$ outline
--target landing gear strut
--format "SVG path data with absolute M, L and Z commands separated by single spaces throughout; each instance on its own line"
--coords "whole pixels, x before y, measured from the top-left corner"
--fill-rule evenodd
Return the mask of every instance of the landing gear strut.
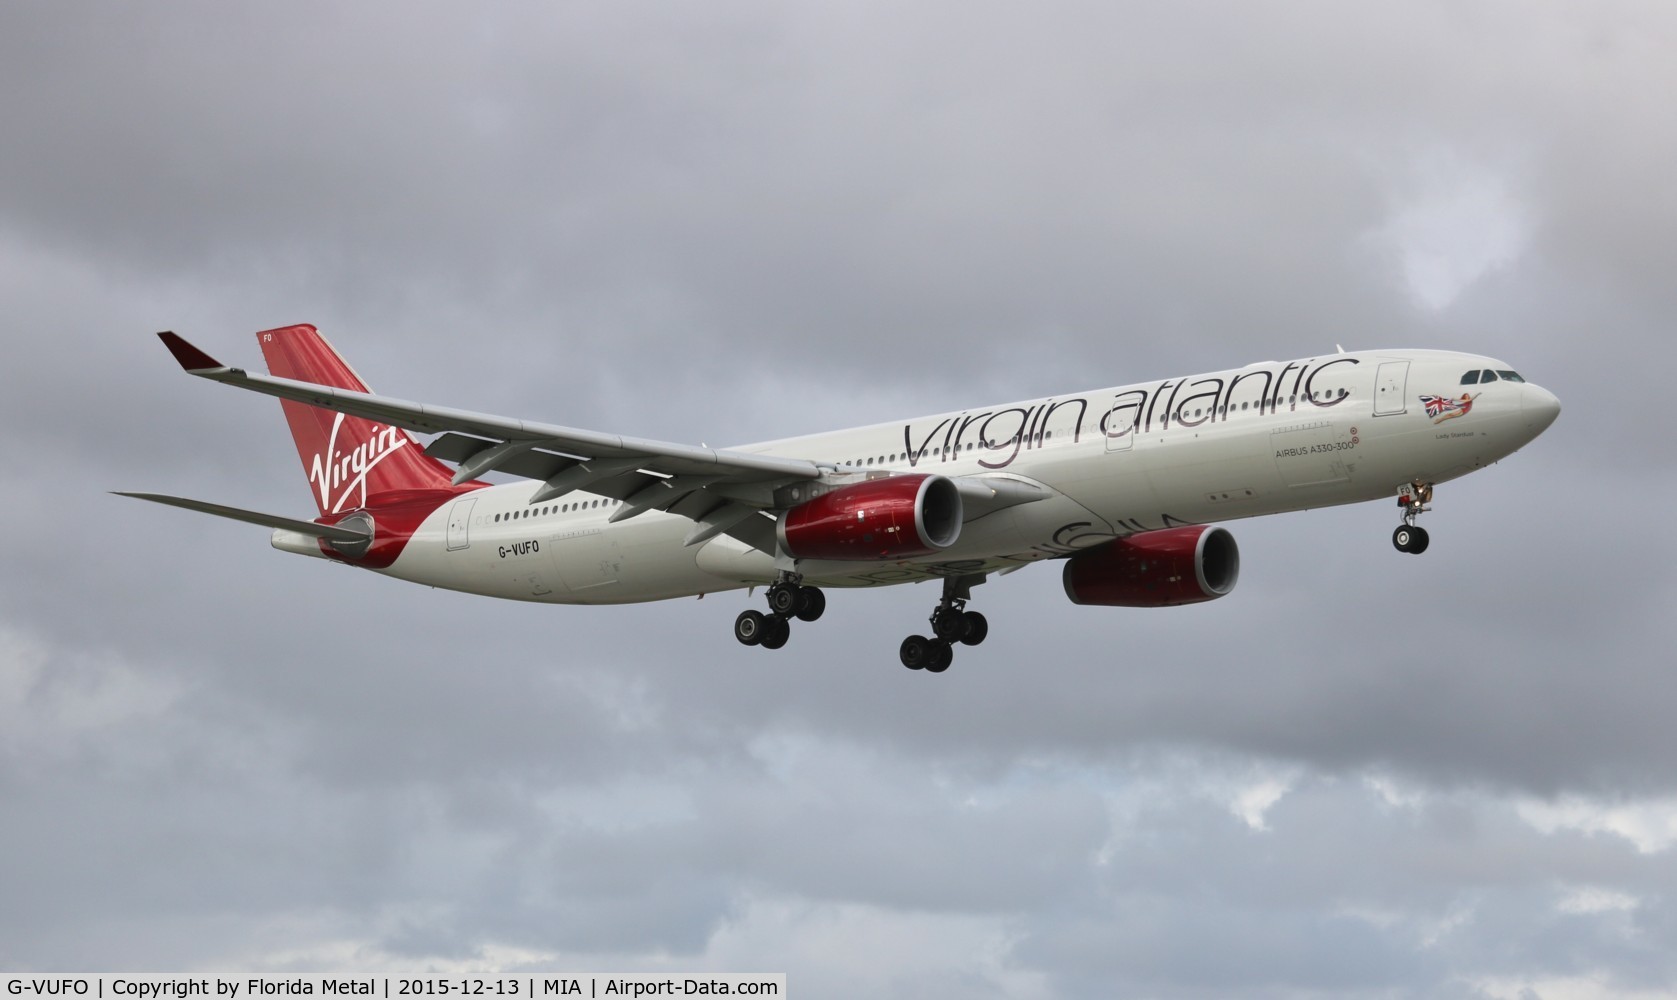
M 1416 524 L 1419 514 L 1432 508 L 1426 506 L 1432 501 L 1433 487 L 1431 483 L 1417 481 L 1410 484 L 1406 492 L 1399 495 L 1398 504 L 1404 511 L 1402 524 L 1394 530 L 1392 538 L 1393 544 L 1398 551 L 1413 554 L 1420 554 L 1426 550 L 1430 541 L 1427 531 Z
M 971 587 L 984 582 L 984 575 L 945 577 L 943 584 L 943 597 L 929 619 L 934 638 L 913 634 L 904 640 L 899 649 L 900 660 L 907 669 L 940 673 L 948 669 L 953 661 L 953 644 L 978 645 L 988 636 L 988 620 L 979 612 L 966 610 Z
M 759 645 L 768 649 L 777 649 L 785 645 L 790 635 L 790 618 L 811 623 L 820 618 L 826 607 L 825 593 L 816 587 L 801 585 L 801 575 L 782 572 L 776 582 L 769 587 L 766 595 L 770 613 L 766 614 L 753 610 L 741 612 L 734 624 L 734 636 L 742 645 Z

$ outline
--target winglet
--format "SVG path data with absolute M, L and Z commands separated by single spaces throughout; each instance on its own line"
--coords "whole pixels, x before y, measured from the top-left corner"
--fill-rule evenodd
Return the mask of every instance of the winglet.
M 157 334 L 165 345 L 185 370 L 189 372 L 224 368 L 222 364 L 209 356 L 172 331 L 162 331 Z

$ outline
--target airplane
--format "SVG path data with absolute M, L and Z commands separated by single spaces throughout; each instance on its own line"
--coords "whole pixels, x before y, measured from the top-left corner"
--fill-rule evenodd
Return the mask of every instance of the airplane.
M 768 611 L 744 610 L 734 621 L 734 637 L 742 644 L 777 650 L 788 642 L 792 621 L 814 622 L 826 609 L 825 589 L 942 580 L 928 635 L 910 635 L 898 647 L 903 666 L 938 674 L 949 668 L 955 646 L 983 643 L 989 621 L 968 605 L 973 587 L 1041 561 L 1059 560 L 1066 597 L 1080 606 L 1165 607 L 1215 600 L 1231 592 L 1239 576 L 1239 547 L 1221 521 L 1395 497 L 1402 514 L 1391 540 L 1397 551 L 1419 555 L 1430 543 L 1417 517 L 1430 509 L 1435 486 L 1497 462 L 1537 438 L 1560 414 L 1558 398 L 1499 360 L 1463 353 L 1414 349 L 1346 352 L 995 405 L 729 448 L 662 442 L 423 404 L 374 394 L 315 327 L 306 323 L 257 333 L 270 376 L 224 365 L 171 331 L 158 335 L 188 374 L 280 398 L 318 509 L 315 519 L 286 517 L 155 493 L 121 494 L 272 528 L 272 547 L 439 588 L 523 601 L 585 605 L 645 602 L 764 587 Z M 493 472 L 518 480 L 494 485 L 479 478 Z

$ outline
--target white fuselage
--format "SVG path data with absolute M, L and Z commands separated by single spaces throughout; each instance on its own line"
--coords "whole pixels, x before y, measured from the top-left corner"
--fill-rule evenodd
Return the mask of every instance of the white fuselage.
M 1397 350 L 1338 354 L 1013 403 L 745 446 L 734 450 L 836 463 L 858 477 L 916 472 L 1012 479 L 1047 488 L 1047 498 L 994 511 L 965 523 L 955 544 L 932 555 L 899 560 L 798 563 L 807 582 L 823 586 L 870 586 L 997 570 L 1064 555 L 1119 536 L 1186 523 L 1202 523 L 1392 497 L 1408 482 L 1440 483 L 1493 463 L 1533 440 L 1559 413 L 1554 395 L 1528 382 L 1505 380 L 1464 386 L 1464 372 L 1510 368 L 1489 358 L 1439 351 Z M 694 523 L 684 517 L 652 511 L 611 524 L 616 501 L 580 492 L 534 505 L 529 502 L 540 483 L 521 482 L 475 490 L 439 508 L 420 527 L 386 574 L 429 585 L 505 598 L 572 604 L 626 603 L 689 596 L 768 583 L 776 577 L 774 558 L 725 535 L 691 547 L 683 544 Z

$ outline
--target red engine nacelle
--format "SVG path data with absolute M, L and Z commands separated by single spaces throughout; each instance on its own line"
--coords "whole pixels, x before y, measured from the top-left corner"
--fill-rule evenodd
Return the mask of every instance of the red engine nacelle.
M 1238 578 L 1239 554 L 1233 535 L 1221 527 L 1191 526 L 1144 532 L 1108 542 L 1069 558 L 1062 574 L 1067 597 L 1076 604 L 1133 607 L 1164 607 L 1212 600 L 1231 592 Z
M 778 524 L 780 546 L 796 558 L 847 560 L 878 560 L 926 555 L 950 547 L 958 537 L 963 518 L 963 506 L 956 486 L 946 477 L 924 474 L 895 476 L 852 484 L 823 494 L 787 511 Z

